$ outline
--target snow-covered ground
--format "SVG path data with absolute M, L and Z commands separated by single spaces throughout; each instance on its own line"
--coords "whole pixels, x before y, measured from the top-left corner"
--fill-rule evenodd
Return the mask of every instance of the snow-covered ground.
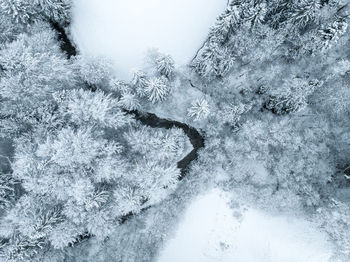
M 210 26 L 214 24 L 216 17 L 226 8 L 227 0 L 111 0 L 75 0 L 75 7 L 73 12 L 72 35 L 82 53 L 97 56 L 101 55 L 111 59 L 114 63 L 117 76 L 125 80 L 130 79 L 130 71 L 136 68 L 142 67 L 144 57 L 149 48 L 158 48 L 160 52 L 171 54 L 179 66 L 188 63 L 205 40 Z
M 249 209 L 244 211 L 231 209 L 228 205 L 229 197 L 223 192 L 217 189 L 200 197 L 191 204 L 184 216 L 173 239 L 168 241 L 159 256 L 158 262 L 176 262 L 180 261 L 203 262 L 300 262 L 324 262 L 329 261 L 332 251 L 332 247 L 327 241 L 326 235 L 322 233 L 311 223 L 301 218 L 289 218 L 283 215 L 277 216 L 269 215 L 257 210 Z

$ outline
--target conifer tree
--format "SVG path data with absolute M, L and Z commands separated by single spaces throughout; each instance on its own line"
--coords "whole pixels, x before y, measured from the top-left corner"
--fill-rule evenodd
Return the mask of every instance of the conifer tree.
M 320 10 L 321 8 L 321 4 L 319 0 L 302 0 L 298 1 L 293 1 L 293 4 L 290 11 L 290 20 L 301 28 L 305 27 L 308 23 L 316 22 L 319 17 Z
M 170 87 L 168 81 L 163 77 L 152 77 L 148 82 L 147 86 L 145 87 L 145 91 L 148 97 L 149 101 L 153 102 L 151 103 L 156 103 L 165 100 L 170 91 Z
M 314 90 L 316 88 L 322 85 L 322 82 L 315 80 L 308 81 L 301 79 L 295 78 L 290 80 L 286 80 L 283 84 L 281 88 L 277 88 L 276 90 L 272 91 L 268 101 L 265 105 L 266 108 L 271 110 L 276 114 L 282 115 L 285 114 L 298 112 L 307 106 L 307 98 Z
M 197 99 L 197 100 L 193 102 L 191 107 L 188 110 L 188 116 L 192 118 L 196 121 L 198 121 L 204 119 L 209 115 L 210 111 L 209 103 L 204 99 Z
M 166 55 L 160 54 L 158 58 L 156 60 L 156 66 L 157 71 L 160 75 L 165 77 L 170 80 L 173 78 L 175 68 L 174 63 L 174 61 L 170 55 Z

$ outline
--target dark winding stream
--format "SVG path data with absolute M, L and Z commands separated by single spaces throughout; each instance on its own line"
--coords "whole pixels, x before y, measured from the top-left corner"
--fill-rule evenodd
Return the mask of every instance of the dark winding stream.
M 169 129 L 174 127 L 181 128 L 188 137 L 193 147 L 192 151 L 177 163 L 177 167 L 181 170 L 181 174 L 178 180 L 182 180 L 186 175 L 188 171 L 190 164 L 197 159 L 198 155 L 198 151 L 205 146 L 205 141 L 203 136 L 195 128 L 183 123 L 176 121 L 165 119 L 160 118 L 154 114 L 145 112 L 137 111 L 125 111 L 129 114 L 134 115 L 135 119 L 139 121 L 143 124 L 149 126 L 153 128 L 162 128 Z M 53 22 L 50 22 L 52 28 L 57 32 L 58 38 L 60 42 L 60 47 L 63 52 L 66 53 L 67 59 L 73 58 L 77 54 L 77 50 L 72 42 L 68 37 L 63 27 L 57 23 Z M 121 224 L 127 221 L 127 220 L 134 215 L 131 213 L 126 215 L 119 220 Z M 79 242 L 84 239 L 90 238 L 91 237 L 90 233 L 80 237 Z M 144 210 L 148 208 L 144 208 Z
M 183 123 L 176 121 L 165 119 L 160 118 L 154 114 L 150 113 L 145 113 L 138 111 L 128 111 L 128 113 L 133 114 L 136 120 L 139 120 L 143 124 L 149 126 L 153 128 L 162 128 L 169 129 L 174 127 L 181 128 L 188 137 L 193 147 L 192 151 L 177 163 L 177 167 L 181 170 L 181 175 L 179 180 L 183 179 L 187 172 L 188 168 L 192 161 L 196 160 L 198 156 L 198 150 L 204 146 L 204 139 L 198 131 L 194 128 Z
M 181 175 L 179 179 L 180 181 L 185 176 L 189 166 L 191 162 L 197 159 L 198 155 L 198 150 L 204 146 L 204 138 L 195 128 L 183 123 L 176 121 L 165 119 L 160 118 L 154 114 L 145 112 L 137 111 L 125 111 L 128 113 L 134 115 L 135 119 L 140 121 L 143 124 L 149 126 L 153 128 L 162 128 L 169 129 L 175 127 L 181 128 L 188 137 L 193 147 L 192 151 L 177 163 L 177 167 L 181 170 Z M 52 28 L 57 32 L 58 39 L 60 43 L 60 47 L 63 52 L 66 53 L 67 59 L 69 59 L 77 55 L 77 50 L 73 43 L 68 37 L 63 27 L 56 22 L 50 22 Z

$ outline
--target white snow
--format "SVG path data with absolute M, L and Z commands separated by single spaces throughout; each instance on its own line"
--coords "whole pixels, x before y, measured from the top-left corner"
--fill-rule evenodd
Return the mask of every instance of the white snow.
M 326 235 L 322 233 L 312 224 L 301 218 L 289 218 L 285 216 L 272 216 L 257 210 L 249 209 L 243 212 L 242 216 L 236 215 L 240 211 L 231 209 L 228 205 L 228 196 L 220 190 L 215 190 L 199 198 L 191 204 L 178 228 L 174 238 L 168 241 L 159 256 L 158 262 L 176 262 L 180 261 L 203 262 L 297 262 L 305 261 L 310 262 L 324 262 L 329 261 L 332 251 L 332 247 L 327 241 Z
M 217 16 L 225 9 L 228 0 L 102 0 L 75 0 L 75 6 L 73 10 L 72 35 L 80 50 L 84 54 L 96 56 L 104 56 L 112 60 L 115 66 L 117 76 L 125 80 L 130 79 L 130 70 L 142 67 L 144 56 L 149 48 L 158 48 L 160 52 L 172 55 L 178 65 L 187 64 L 205 40 L 209 31 L 209 27 L 213 25 Z

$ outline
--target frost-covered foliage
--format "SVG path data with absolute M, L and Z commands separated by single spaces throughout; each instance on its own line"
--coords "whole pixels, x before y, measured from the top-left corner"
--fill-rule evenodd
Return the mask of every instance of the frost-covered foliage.
M 165 77 L 170 80 L 173 78 L 175 71 L 175 63 L 171 56 L 169 55 L 163 54 L 161 53 L 157 50 L 150 50 L 148 54 L 148 58 L 149 62 L 154 68 L 157 74 L 158 74 Z
M 9 208 L 13 202 L 14 201 L 15 193 L 15 189 L 14 189 L 16 182 L 13 177 L 9 174 L 1 173 L 0 176 L 0 210 L 3 209 Z
M 26 26 L 22 24 L 14 24 L 11 19 L 10 17 L 3 15 L 5 16 L 1 16 L 0 21 L 1 21 L 0 26 L 0 32 L 2 32 L 0 35 L 0 45 L 4 44 L 6 42 L 12 41 L 20 34 L 25 30 Z
M 234 104 L 225 104 L 222 109 L 218 112 L 218 114 L 222 123 L 227 124 L 233 127 L 237 127 L 238 124 L 241 118 L 242 114 L 248 111 L 249 106 L 248 106 L 241 103 L 236 105 Z
M 169 161 L 170 163 L 177 159 L 184 153 L 186 140 L 186 136 L 181 129 L 173 128 L 169 132 L 162 129 L 154 129 L 145 127 L 138 130 L 133 130 L 125 135 L 128 142 L 131 146 L 132 151 L 136 153 L 141 154 L 143 158 L 150 159 L 154 161 Z
M 305 108 L 307 104 L 307 97 L 315 90 L 313 89 L 323 84 L 316 80 L 312 80 L 308 82 L 304 80 L 295 78 L 294 79 L 286 81 L 282 84 L 281 88 L 277 88 L 272 91 L 268 100 L 265 105 L 266 108 L 270 110 L 274 113 L 280 115 L 290 113 L 294 113 L 299 111 Z
M 111 67 L 110 63 L 107 59 L 102 57 L 83 56 L 79 56 L 75 58 L 75 65 L 77 68 L 78 74 L 82 79 L 84 81 L 90 85 L 99 85 L 104 84 L 109 81 L 111 74 Z
M 196 121 L 198 121 L 204 119 L 209 116 L 210 111 L 210 107 L 208 102 L 204 99 L 198 99 L 192 103 L 192 105 L 188 110 L 188 116 L 192 118 Z
M 175 166 L 184 151 L 185 136 L 180 130 L 173 129 L 169 135 L 167 131 L 157 131 L 155 136 L 153 130 L 143 131 L 130 116 L 125 114 L 120 107 L 120 100 L 100 91 L 95 92 L 79 89 L 73 89 L 54 93 L 54 128 L 49 128 L 45 125 L 17 138 L 11 177 L 20 182 L 25 192 L 3 218 L 0 236 L 10 240 L 3 249 L 4 254 L 14 260 L 29 259 L 51 247 L 61 249 L 77 242 L 80 236 L 92 235 L 101 240 L 105 239 L 123 216 L 140 211 L 144 206 L 159 202 L 175 188 L 181 171 Z M 122 139 L 123 132 L 127 132 L 128 139 Z M 134 125 L 133 129 L 128 130 L 129 125 Z M 161 161 L 165 155 L 168 161 Z M 12 194 L 6 193 L 9 200 Z M 41 208 L 37 210 L 37 203 Z
M 71 0 L 35 0 L 31 1 L 21 0 L 2 0 L 1 4 L 0 2 L 1 13 L 10 16 L 14 22 L 19 23 L 25 24 L 36 21 L 42 19 L 46 19 L 56 21 L 62 23 L 68 22 L 70 19 L 70 10 L 72 2 Z
M 165 100 L 170 91 L 170 87 L 168 81 L 163 77 L 152 77 L 154 78 L 150 78 L 144 90 L 148 98 L 152 103 L 156 103 Z
M 141 106 L 138 98 L 136 95 L 130 92 L 127 92 L 123 93 L 118 103 L 121 107 L 126 109 L 127 110 L 136 110 L 140 109 Z
M 345 34 L 346 31 L 348 26 L 347 21 L 343 18 L 341 18 L 333 22 L 328 26 L 323 27 L 320 31 L 321 38 L 323 42 L 324 48 L 328 48 L 332 47 L 332 45 L 337 43 L 340 37 Z
M 129 119 L 118 106 L 119 100 L 111 97 L 111 95 L 106 95 L 101 92 L 96 92 L 94 93 L 80 89 L 81 90 L 74 90 L 67 92 L 60 93 L 55 95 L 60 104 L 60 110 L 62 110 L 62 115 L 69 116 L 69 120 L 73 123 L 78 125 L 95 123 L 104 126 L 114 128 L 120 127 L 129 123 Z
M 175 80 L 175 67 L 174 62 L 170 55 L 161 54 L 157 49 L 150 49 L 147 54 L 146 59 L 148 66 L 145 71 L 139 70 L 134 71 L 131 82 L 131 86 L 127 85 L 128 88 L 123 90 L 119 89 L 122 94 L 126 110 L 127 109 L 132 110 L 140 108 L 142 103 L 146 104 L 150 103 L 155 104 L 165 101 L 171 95 L 171 91 Z
M 0 84 L 1 88 L 0 92 L 2 105 L 0 110 L 1 118 L 0 123 L 1 135 L 11 134 L 17 135 L 31 128 L 35 128 L 45 123 L 47 124 L 53 121 L 52 111 L 54 110 L 53 93 L 62 90 L 72 88 L 76 83 L 76 75 L 70 63 L 61 52 L 54 33 L 46 23 L 38 22 L 31 27 L 28 33 L 24 33 L 18 36 L 17 40 L 7 44 L 0 50 L 0 63 L 2 70 L 0 73 Z
M 62 260 L 67 250 L 83 239 L 93 238 L 99 241 L 105 240 L 116 227 L 129 216 L 153 204 L 158 203 L 175 190 L 181 172 L 176 163 L 183 157 L 187 137 L 180 129 L 148 131 L 125 110 L 136 110 L 140 108 L 140 93 L 134 90 L 130 84 L 116 80 L 111 74 L 110 65 L 106 59 L 93 57 L 81 56 L 68 60 L 62 51 L 56 34 L 48 23 L 40 20 L 66 19 L 60 10 L 68 1 L 6 1 L 0 5 L 1 10 L 16 20 L 5 24 L 18 22 L 18 26 L 0 33 L 1 44 L 0 51 L 0 135 L 13 143 L 14 151 L 8 155 L 1 155 L 1 160 L 9 163 L 8 172 L 0 175 L 0 256 L 3 261 L 48 261 L 52 255 L 52 259 Z M 145 91 L 146 98 L 153 102 L 164 100 L 170 89 L 168 82 L 173 75 L 171 58 L 166 57 L 158 59 L 159 76 L 147 77 L 147 85 L 142 85 L 142 75 L 134 85 Z M 148 144 L 147 152 L 143 151 L 137 143 Z M 8 153 L 12 150 L 0 150 Z
M 146 74 L 147 73 L 145 73 L 141 71 L 136 71 L 135 73 L 134 71 L 132 82 L 133 86 L 136 88 L 136 92 L 141 96 L 145 96 L 145 88 L 148 86 L 149 82 L 148 78 Z
M 341 1 L 298 0 L 292 1 L 280 0 L 276 1 L 232 0 L 223 14 L 219 16 L 216 23 L 211 29 L 207 40 L 192 62 L 192 66 L 198 74 L 208 80 L 212 80 L 227 75 L 234 66 L 249 64 L 260 56 L 270 55 L 269 60 L 282 55 L 294 59 L 300 54 L 313 54 L 336 43 L 341 36 L 345 34 L 347 27 L 346 15 L 342 15 L 340 11 L 346 8 L 347 4 L 342 5 Z M 288 54 L 284 53 L 285 47 L 289 48 Z

